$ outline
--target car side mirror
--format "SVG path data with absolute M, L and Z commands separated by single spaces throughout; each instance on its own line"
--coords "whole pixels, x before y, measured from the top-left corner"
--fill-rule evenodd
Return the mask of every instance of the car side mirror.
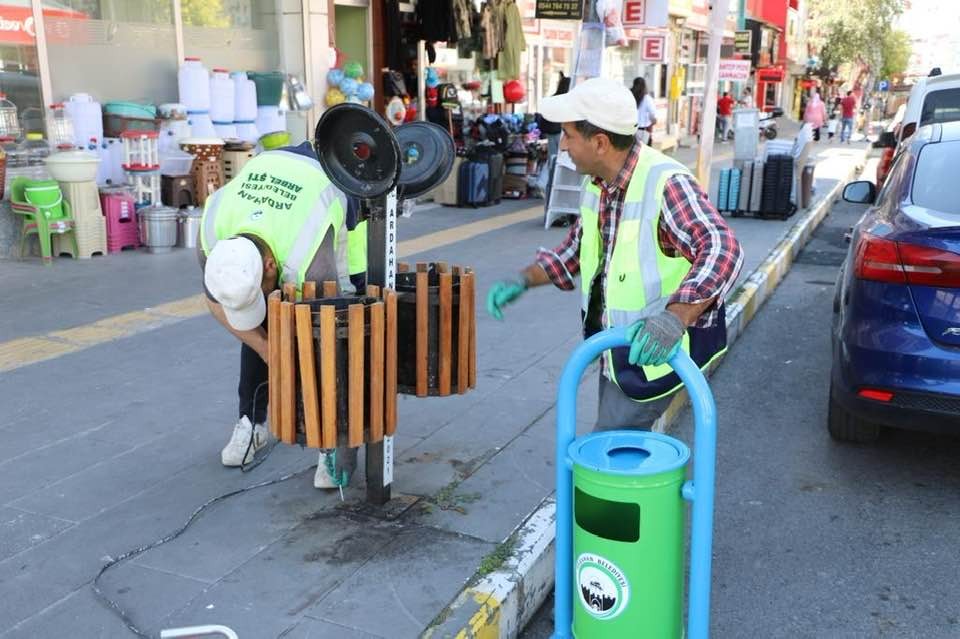
M 881 133 L 878 139 L 872 143 L 872 148 L 894 148 L 897 146 L 897 142 L 895 133 L 891 131 L 886 131 Z
M 866 181 L 858 181 L 847 184 L 844 188 L 842 196 L 844 201 L 857 204 L 873 204 L 876 199 L 876 187 L 872 182 Z

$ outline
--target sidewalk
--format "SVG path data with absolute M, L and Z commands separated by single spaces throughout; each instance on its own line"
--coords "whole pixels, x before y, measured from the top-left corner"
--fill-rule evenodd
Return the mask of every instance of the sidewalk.
M 241 494 L 209 507 L 181 537 L 106 572 L 100 586 L 143 628 L 156 635 L 160 628 L 209 623 L 225 623 L 244 637 L 417 637 L 433 624 L 435 637 L 456 636 L 469 625 L 505 636 L 519 627 L 549 591 L 554 410 L 557 377 L 567 356 L 579 340 L 578 297 L 543 289 L 532 292 L 499 323 L 479 313 L 478 388 L 463 397 L 422 399 L 401 396 L 393 501 L 385 510 L 366 507 L 362 475 L 346 490 L 346 502 L 312 488 L 313 452 L 278 445 L 265 463 L 246 475 L 220 467 L 218 455 L 235 411 L 236 343 L 203 314 L 163 315 L 163 321 L 123 334 L 75 326 L 195 296 L 199 275 L 193 257 L 180 252 L 165 256 L 120 256 L 87 262 L 78 269 L 31 269 L 26 264 L 4 263 L 0 291 L 6 300 L 21 300 L 0 318 L 0 340 L 29 339 L 70 328 L 72 350 L 0 373 L 0 396 L 16 398 L 4 412 L 5 445 L 0 453 L 0 579 L 6 595 L 0 602 L 0 637 L 130 637 L 118 618 L 95 599 L 89 584 L 104 563 L 129 549 L 146 545 L 180 526 L 199 504 L 225 492 L 301 471 L 288 481 Z M 557 244 L 566 229 L 542 230 L 541 201 L 522 201 L 491 210 L 429 209 L 400 224 L 408 260 L 442 260 L 476 267 L 480 300 L 492 282 L 528 262 L 536 246 Z M 731 219 L 745 247 L 751 272 L 804 217 L 802 212 L 785 222 Z M 818 172 L 818 200 L 835 190 L 864 152 L 861 146 L 826 148 Z M 742 322 L 774 277 L 745 275 L 728 314 Z M 494 602 L 482 584 L 516 574 L 523 571 L 524 598 L 508 593 Z M 581 428 L 589 429 L 595 409 L 595 377 L 586 378 L 579 394 Z M 524 520 L 540 537 L 512 536 Z M 131 268 L 118 273 L 114 265 L 125 258 Z

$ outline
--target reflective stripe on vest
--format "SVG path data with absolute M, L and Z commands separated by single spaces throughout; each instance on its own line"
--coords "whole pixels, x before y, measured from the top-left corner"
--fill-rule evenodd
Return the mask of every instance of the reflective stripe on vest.
M 246 164 L 238 175 L 207 199 L 201 224 L 201 242 L 204 253 L 208 255 L 218 240 L 246 233 L 258 236 L 267 243 L 281 267 L 281 281 L 294 283 L 300 288 L 306 276 L 306 271 L 328 232 L 334 232 L 334 247 L 345 217 L 346 197 L 327 177 L 317 161 L 305 156 L 285 151 L 269 151 L 261 154 Z
M 365 220 L 358 223 L 354 229 L 347 232 L 348 242 L 348 269 L 351 276 L 366 272 L 367 268 L 367 221 Z

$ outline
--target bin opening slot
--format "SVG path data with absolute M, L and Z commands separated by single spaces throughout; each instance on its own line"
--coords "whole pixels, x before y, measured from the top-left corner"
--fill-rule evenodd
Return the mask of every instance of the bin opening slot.
M 579 488 L 575 488 L 574 501 L 575 518 L 578 526 L 585 531 L 602 538 L 614 541 L 633 543 L 639 541 L 640 514 L 640 508 L 638 504 L 611 501 L 588 494 Z
M 610 468 L 620 470 L 631 470 L 639 467 L 650 455 L 649 451 L 641 447 L 640 446 L 620 446 L 610 449 L 607 453 Z

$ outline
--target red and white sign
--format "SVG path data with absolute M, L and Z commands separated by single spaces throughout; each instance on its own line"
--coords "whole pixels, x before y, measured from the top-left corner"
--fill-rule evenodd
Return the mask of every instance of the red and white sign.
M 653 35 L 651 36 L 643 36 L 641 39 L 641 60 L 645 62 L 662 62 L 664 58 L 666 46 L 666 40 L 664 36 L 660 35 Z
M 567 48 L 572 47 L 575 42 L 575 35 L 572 27 L 563 24 L 562 22 L 541 20 L 541 41 L 544 47 Z
M 646 26 L 646 0 L 625 0 L 621 16 L 623 26 L 627 28 L 633 27 Z
M 749 80 L 751 65 L 751 60 L 720 59 L 719 64 L 719 72 L 718 79 L 721 81 L 730 81 L 741 82 Z
M 35 28 L 32 8 L 0 4 L 0 43 L 7 44 L 30 45 L 35 44 Z M 66 9 L 59 9 L 43 8 L 43 14 L 49 26 L 49 18 L 58 18 L 72 20 L 83 20 L 87 18 L 86 14 L 76 12 Z M 69 40 L 59 33 L 57 29 L 48 28 L 48 39 L 58 41 Z

